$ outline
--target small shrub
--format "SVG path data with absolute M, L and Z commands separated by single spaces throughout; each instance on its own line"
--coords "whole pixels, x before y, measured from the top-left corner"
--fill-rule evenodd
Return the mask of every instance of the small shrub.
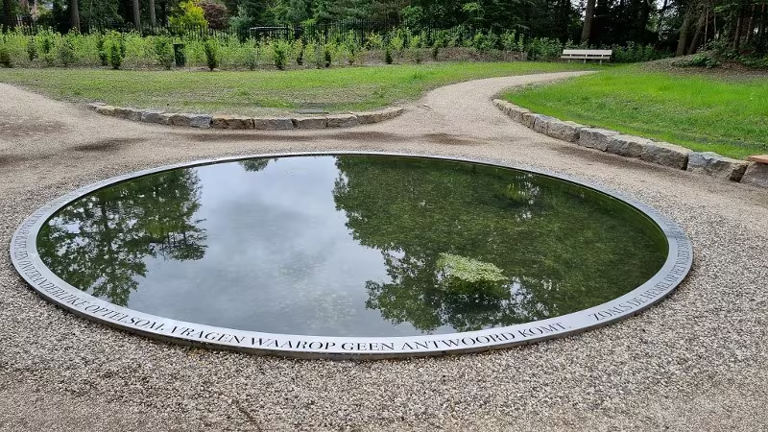
M 354 31 L 349 31 L 343 43 L 343 48 L 346 53 L 347 61 L 349 65 L 352 65 L 359 61 L 360 56 L 362 51 L 361 46 L 358 42 Z
M 7 46 L 0 46 L 0 65 L 1 65 L 6 68 L 10 68 L 13 67 L 12 59 L 11 58 L 10 51 Z
M 30 38 L 27 43 L 27 52 L 28 58 L 30 62 L 34 61 L 38 56 L 37 45 L 35 42 L 34 38 Z
M 535 38 L 530 42 L 526 48 L 528 55 L 528 59 L 533 60 L 552 60 L 560 57 L 563 46 L 559 40 L 547 38 Z
M 768 56 L 761 58 L 744 56 L 740 58 L 741 63 L 748 67 L 752 68 L 761 69 L 768 69 Z
M 333 58 L 332 55 L 332 48 L 329 43 L 328 45 L 325 45 L 324 50 L 324 66 L 325 68 L 329 68 L 331 66 Z
M 121 51 L 119 45 L 115 44 L 110 46 L 108 54 L 109 63 L 112 68 L 116 70 L 120 68 L 122 64 L 124 56 Z
M 432 56 L 433 61 L 437 61 L 439 56 L 440 48 L 437 44 L 432 47 L 431 57 Z
M 520 39 L 515 31 L 514 31 L 508 31 L 503 33 L 501 37 L 501 43 L 504 50 L 510 52 L 520 52 L 524 51 L 524 45 L 521 37 Z
M 257 66 L 258 61 L 256 48 L 248 48 L 244 55 L 244 59 L 245 63 L 249 70 L 254 71 Z
M 420 64 L 423 60 L 423 53 L 421 52 L 422 40 L 420 36 L 413 35 L 410 39 L 408 49 L 411 55 L 410 55 L 413 60 L 416 64 Z
M 389 45 L 387 45 L 385 52 L 385 60 L 386 64 L 392 64 L 393 62 L 393 58 L 391 49 Z
M 72 42 L 69 38 L 64 38 L 59 45 L 57 54 L 60 61 L 64 67 L 68 67 L 70 65 L 75 63 L 77 59 L 76 52 L 75 48 Z
M 672 64 L 678 67 L 700 67 L 711 68 L 715 67 L 720 66 L 720 62 L 719 62 L 713 57 L 705 53 L 701 53 L 693 56 L 691 58 L 674 61 Z
M 154 51 L 157 62 L 167 70 L 170 70 L 175 61 L 175 56 L 171 39 L 167 37 L 157 37 L 154 41 Z
M 286 64 L 288 59 L 288 55 L 290 48 L 287 42 L 282 40 L 279 40 L 273 44 L 273 60 L 275 67 L 279 70 L 285 70 Z
M 295 41 L 293 48 L 293 50 L 296 54 L 296 62 L 298 66 L 303 66 L 304 64 L 305 47 L 302 41 L 300 39 Z
M 96 47 L 98 52 L 98 56 L 101 66 L 107 66 L 109 63 L 109 56 L 105 48 L 105 39 L 100 34 L 97 40 Z
M 122 66 L 126 51 L 122 35 L 114 31 L 106 35 L 104 42 L 104 50 L 106 54 L 109 65 L 116 70 Z
M 54 44 L 50 37 L 48 35 L 44 35 L 41 39 L 40 46 L 40 50 L 42 54 L 42 57 L 47 67 L 53 66 L 55 62 L 55 58 L 53 50 Z
M 219 66 L 219 47 L 217 41 L 212 38 L 205 41 L 204 46 L 204 52 L 208 68 L 212 71 Z

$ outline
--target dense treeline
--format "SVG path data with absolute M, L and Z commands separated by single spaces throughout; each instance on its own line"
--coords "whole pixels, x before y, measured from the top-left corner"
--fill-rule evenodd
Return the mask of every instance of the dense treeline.
M 240 30 L 254 27 L 301 23 L 319 24 L 342 20 L 363 19 L 370 21 L 390 22 L 417 31 L 426 28 L 469 28 L 495 32 L 514 31 L 532 38 L 551 38 L 593 46 L 624 45 L 628 42 L 641 45 L 652 44 L 662 50 L 670 50 L 680 55 L 694 53 L 706 47 L 714 47 L 733 56 L 744 55 L 759 57 L 765 56 L 768 45 L 768 0 L 580 0 L 576 2 L 569 0 L 53 0 L 49 4 L 38 0 L 3 0 L 2 20 L 6 29 L 22 23 L 54 28 L 63 33 L 71 29 L 83 31 L 96 27 L 125 25 L 140 28 L 173 24 L 202 24 L 217 30 Z

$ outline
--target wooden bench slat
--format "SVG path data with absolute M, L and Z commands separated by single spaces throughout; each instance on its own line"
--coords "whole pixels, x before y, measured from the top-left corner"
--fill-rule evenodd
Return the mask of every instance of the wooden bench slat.
M 568 54 L 585 55 L 608 55 L 608 56 L 612 55 L 612 50 L 590 50 L 570 49 L 566 49 L 562 51 L 564 55 Z
M 747 158 L 748 161 L 751 161 L 763 164 L 768 164 L 768 155 L 752 155 Z
M 586 63 L 587 60 L 599 60 L 602 65 L 602 60 L 610 60 L 612 55 L 612 50 L 594 50 L 572 49 L 566 49 L 562 51 L 561 59 L 572 60 L 582 60 Z

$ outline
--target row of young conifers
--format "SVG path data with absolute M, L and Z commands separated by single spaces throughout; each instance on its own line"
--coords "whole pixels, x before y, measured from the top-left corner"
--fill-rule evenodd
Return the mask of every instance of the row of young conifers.
M 73 32 L 64 35 L 50 30 L 40 31 L 33 35 L 20 31 L 13 31 L 0 36 L 0 65 L 7 67 L 110 67 L 114 69 L 170 69 L 176 66 L 201 67 L 236 70 L 241 69 L 276 68 L 281 70 L 292 68 L 323 68 L 378 63 L 420 63 L 426 61 L 461 60 L 507 60 L 512 59 L 549 60 L 558 59 L 563 48 L 576 47 L 571 43 L 562 44 L 556 39 L 540 38 L 526 39 L 510 30 L 501 34 L 479 32 L 470 37 L 457 36 L 455 32 L 414 33 L 406 29 L 398 29 L 386 34 L 370 33 L 361 36 L 358 32 L 336 35 L 328 40 L 284 39 L 243 39 L 230 35 L 222 35 L 203 38 L 178 35 L 144 36 L 137 33 L 99 32 L 84 34 Z M 648 46 L 629 44 L 623 47 L 613 47 L 615 62 L 636 62 L 656 59 L 666 55 Z

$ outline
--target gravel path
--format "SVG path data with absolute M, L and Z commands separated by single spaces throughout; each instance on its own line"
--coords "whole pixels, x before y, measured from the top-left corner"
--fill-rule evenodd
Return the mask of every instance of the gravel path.
M 39 299 L 14 272 L 6 252 L 0 253 L 0 430 L 5 431 L 224 431 L 413 431 L 417 430 L 486 431 L 766 431 L 768 422 L 768 191 L 591 151 L 542 136 L 510 121 L 491 104 L 490 97 L 507 87 L 567 77 L 570 73 L 481 80 L 444 87 L 429 94 L 394 121 L 349 130 L 270 133 L 185 130 L 112 119 L 0 84 L 0 243 L 6 249 L 12 232 L 22 219 L 43 203 L 74 188 L 115 175 L 164 164 L 218 156 L 294 150 L 307 151 L 341 149 L 398 151 L 492 159 L 553 170 L 614 188 L 658 208 L 685 227 L 695 246 L 694 272 L 674 295 L 641 315 L 618 324 L 565 339 L 478 355 L 364 363 L 290 360 L 186 348 L 147 340 L 74 317 Z

